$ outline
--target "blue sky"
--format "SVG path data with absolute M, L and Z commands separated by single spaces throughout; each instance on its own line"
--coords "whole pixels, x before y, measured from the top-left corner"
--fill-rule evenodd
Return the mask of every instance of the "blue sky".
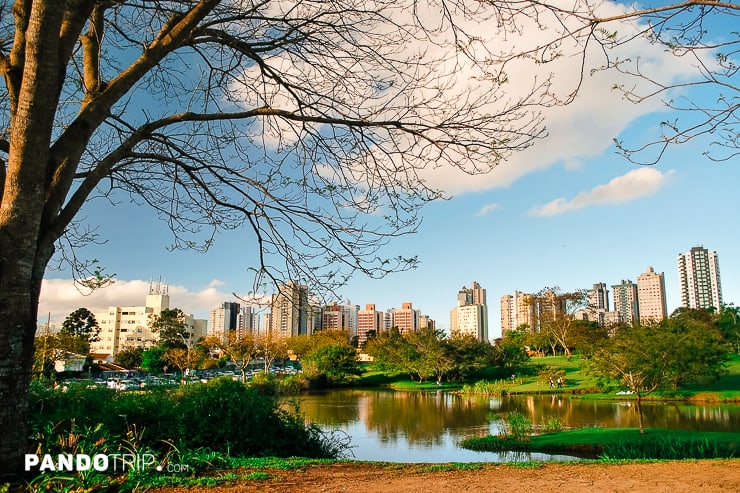
M 656 166 L 640 167 L 617 155 L 611 141 L 616 137 L 638 144 L 656 133 L 659 120 L 672 116 L 661 113 L 657 101 L 635 106 L 612 89 L 614 74 L 589 76 L 574 105 L 544 111 L 550 136 L 484 176 L 469 176 L 446 168 L 426 177 L 429 182 L 444 189 L 453 198 L 427 205 L 419 233 L 393 241 L 386 250 L 387 254 L 418 255 L 421 262 L 417 269 L 374 280 L 356 276 L 340 294 L 361 307 L 371 302 L 383 310 L 409 302 L 436 321 L 440 328 L 449 328 L 449 310 L 455 305 L 458 288 L 477 280 L 488 292 L 490 336 L 500 332 L 499 298 L 516 290 L 530 293 L 555 284 L 564 290 L 588 288 L 595 283 L 617 284 L 624 279 L 635 280 L 649 265 L 665 275 L 669 312 L 679 306 L 676 256 L 699 244 L 718 252 L 724 301 L 740 304 L 740 262 L 737 255 L 738 159 L 716 164 L 702 155 L 709 141 L 700 139 L 670 150 Z M 112 305 L 140 305 L 144 300 L 150 279 L 163 278 L 170 287 L 171 304 L 204 319 L 216 303 L 235 300 L 231 293 L 245 293 L 253 285 L 248 270 L 257 252 L 243 230 L 222 234 L 207 254 L 166 250 L 172 239 L 165 225 L 148 209 L 131 204 L 125 198 L 115 206 L 103 201 L 93 202 L 81 212 L 87 224 L 96 225 L 105 245 L 90 245 L 81 251 L 83 257 L 98 259 L 107 272 L 116 274 L 116 284 L 85 296 L 73 288 L 67 271 L 47 271 L 38 317 L 43 323 L 48 312 L 57 321 L 81 305 L 94 311 Z M 649 59 L 657 74 L 675 81 L 691 71 L 680 61 L 637 44 L 629 48 Z M 566 84 L 573 73 L 567 62 L 559 69 Z M 712 99 L 713 94 L 689 94 Z

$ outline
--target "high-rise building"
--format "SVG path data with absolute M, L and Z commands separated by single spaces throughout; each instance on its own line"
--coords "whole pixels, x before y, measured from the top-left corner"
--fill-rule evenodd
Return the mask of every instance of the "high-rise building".
M 453 334 L 457 333 L 465 335 L 471 335 L 482 341 L 488 340 L 488 311 L 486 303 L 486 290 L 480 286 L 477 282 L 473 282 L 470 288 L 462 287 L 458 293 L 457 300 L 458 305 L 450 310 L 450 332 Z
M 238 303 L 232 302 L 224 302 L 219 305 L 210 311 L 209 333 L 221 337 L 225 340 L 231 336 L 239 337 L 244 335 L 248 332 L 254 332 L 252 312 L 251 307 L 246 306 L 242 306 Z
M 645 323 L 651 321 L 661 321 L 667 317 L 667 307 L 664 276 L 664 273 L 656 273 L 652 267 L 648 267 L 646 272 L 639 275 L 637 279 L 638 303 L 640 322 Z
M 384 313 L 376 310 L 375 304 L 367 304 L 364 310 L 359 310 L 357 315 L 358 323 L 358 329 L 357 333 L 358 339 L 358 347 L 363 348 L 369 339 L 378 336 L 381 332 L 385 330 L 384 321 Z
M 681 295 L 681 306 L 689 308 L 706 308 L 713 307 L 719 309 L 722 304 L 722 295 L 718 257 L 716 252 L 697 246 L 685 254 L 678 254 L 678 270 Z
M 397 309 L 393 308 L 387 311 L 391 314 L 391 327 L 398 328 L 401 334 L 417 331 L 419 328 L 419 316 L 420 314 L 418 310 L 414 310 L 411 302 L 404 302 L 401 309 Z
M 313 327 L 312 322 L 312 310 L 308 302 L 308 288 L 293 281 L 291 281 L 286 284 L 279 285 L 279 293 L 272 295 L 271 307 L 270 330 L 273 336 L 282 337 L 286 338 L 301 335 L 309 335 L 309 327 Z
M 576 319 L 581 320 L 586 320 L 594 322 L 604 326 L 607 322 L 609 307 L 609 291 L 605 283 L 596 283 L 591 290 L 587 291 L 587 305 L 583 310 L 578 310 L 575 314 Z
M 534 295 L 523 293 L 518 291 L 514 291 L 513 295 L 504 295 L 501 299 L 501 326 L 502 336 L 505 336 L 506 332 L 517 329 L 522 326 L 526 326 L 530 330 L 534 330 L 536 322 L 536 304 L 534 301 Z
M 631 280 L 622 280 L 622 284 L 612 285 L 612 289 L 614 304 L 614 309 L 617 313 L 619 322 L 631 324 L 639 321 L 638 288 Z

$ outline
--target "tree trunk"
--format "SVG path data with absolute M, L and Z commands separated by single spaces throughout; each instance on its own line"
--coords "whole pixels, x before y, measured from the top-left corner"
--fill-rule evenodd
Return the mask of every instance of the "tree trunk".
M 29 451 L 28 402 L 28 392 L 32 373 L 38 302 L 43 274 L 43 268 L 24 279 L 19 279 L 22 269 L 9 265 L 4 260 L 0 264 L 0 353 L 0 431 L 0 483 L 6 475 L 23 474 L 23 455 Z M 17 263 L 21 265 L 32 260 L 27 257 L 34 257 L 26 252 L 25 259 L 18 259 Z
M 642 409 L 641 400 L 642 396 L 640 391 L 636 391 L 636 407 L 638 415 L 638 420 L 640 432 L 642 434 L 646 433 L 645 432 Z

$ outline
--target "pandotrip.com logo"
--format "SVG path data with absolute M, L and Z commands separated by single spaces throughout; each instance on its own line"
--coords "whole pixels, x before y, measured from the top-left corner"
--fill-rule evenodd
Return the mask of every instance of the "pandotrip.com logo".
M 97 454 L 91 456 L 87 454 L 25 454 L 24 467 L 25 472 L 58 472 L 62 471 L 77 472 L 94 471 L 110 473 L 123 473 L 131 471 L 141 471 L 152 470 L 169 473 L 180 473 L 189 471 L 189 465 L 168 463 L 161 465 L 154 454 Z

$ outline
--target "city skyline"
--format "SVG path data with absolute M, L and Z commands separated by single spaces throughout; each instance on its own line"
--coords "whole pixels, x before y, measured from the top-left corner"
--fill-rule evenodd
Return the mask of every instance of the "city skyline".
M 613 73 L 598 71 L 586 77 L 577 98 L 565 107 L 541 108 L 548 135 L 529 148 L 515 154 L 487 174 L 467 174 L 444 164 L 422 171 L 420 178 L 443 193 L 446 199 L 430 203 L 420 212 L 423 219 L 416 234 L 394 238 L 386 245 L 378 245 L 378 255 L 385 257 L 418 257 L 418 268 L 374 280 L 357 273 L 338 293 L 338 299 L 349 299 L 360 305 L 375 304 L 382 311 L 409 301 L 433 318 L 441 328 L 449 326 L 449 310 L 456 305 L 456 289 L 474 279 L 486 287 L 492 300 L 515 290 L 532 293 L 556 284 L 564 291 L 587 288 L 596 282 L 617 283 L 622 279 L 635 279 L 648 265 L 665 274 L 668 313 L 680 305 L 679 283 L 675 265 L 677 255 L 696 245 L 705 245 L 721 254 L 724 301 L 740 303 L 740 259 L 735 255 L 740 235 L 731 225 L 732 211 L 738 210 L 736 185 L 740 180 L 737 158 L 719 163 L 704 156 L 714 138 L 710 135 L 665 150 L 658 164 L 647 166 L 632 163 L 619 154 L 614 139 L 634 148 L 660 137 L 660 123 L 682 116 L 668 111 L 657 99 L 640 104 L 627 103 L 613 85 L 624 81 Z M 236 301 L 253 289 L 253 270 L 259 266 L 258 247 L 246 227 L 221 232 L 206 253 L 170 249 L 174 238 L 154 210 L 137 205 L 130 196 L 113 190 L 107 197 L 89 201 L 80 212 L 80 221 L 101 239 L 76 251 L 78 259 L 96 259 L 105 273 L 117 274 L 118 283 L 85 298 L 71 286 L 72 274 L 66 266 L 53 264 L 47 273 L 38 316 L 42 324 L 49 313 L 62 318 L 79 306 L 107 307 L 118 302 L 137 303 L 151 276 L 164 276 L 185 309 L 207 319 L 209 310 L 222 301 Z M 685 60 L 640 40 L 623 48 L 622 57 L 646 59 L 665 81 L 685 80 L 695 73 Z M 580 71 L 577 60 L 567 58 L 550 66 L 558 81 L 567 86 Z M 705 87 L 685 86 L 682 95 L 711 106 L 716 95 Z M 490 337 L 499 329 L 498 303 L 489 303 Z M 603 62 L 592 58 L 584 73 Z
M 251 304 L 247 301 L 235 298 L 218 300 L 212 307 L 206 307 L 202 304 L 214 296 L 218 297 L 225 294 L 211 287 L 204 297 L 203 293 L 194 297 L 180 287 L 167 284 L 167 290 L 174 291 L 172 307 L 182 308 L 186 313 L 190 313 L 196 318 L 210 319 L 212 310 L 226 303 L 236 302 L 244 306 L 256 306 L 254 317 L 260 317 L 260 324 L 264 323 L 263 316 L 271 311 L 265 304 L 260 310 L 258 305 Z M 412 303 L 415 309 L 434 320 L 436 328 L 442 329 L 449 333 L 451 323 L 450 318 L 450 313 L 460 302 L 461 293 L 468 288 L 444 289 L 450 305 L 441 311 L 447 316 L 440 317 L 436 314 L 439 310 L 425 306 L 418 302 L 411 292 L 401 301 L 389 306 L 381 305 L 371 299 L 367 300 L 355 300 L 348 298 L 335 301 L 339 303 L 350 302 L 361 307 L 373 304 L 373 311 L 377 306 L 377 311 L 384 312 L 394 308 L 401 309 L 408 303 Z M 509 293 L 491 294 L 494 303 L 487 303 L 488 327 L 488 335 L 490 340 L 501 336 L 502 327 L 500 307 L 500 297 L 516 293 L 526 295 L 537 291 L 518 290 L 514 288 Z M 609 292 L 608 297 L 612 310 L 618 311 L 614 288 L 622 283 L 628 282 L 634 289 L 634 302 L 637 307 L 637 295 L 641 276 L 652 273 L 660 277 L 664 283 L 665 272 L 659 272 L 653 266 L 648 266 L 644 272 L 629 277 L 637 280 L 637 284 L 630 279 L 621 279 L 618 283 L 604 282 L 604 280 L 592 283 L 594 288 L 599 285 L 603 285 Z M 151 291 L 152 281 L 131 281 L 124 283 L 126 288 L 124 290 L 127 294 L 121 297 L 127 299 L 132 288 L 136 289 L 146 284 Z M 84 306 L 94 312 L 103 310 L 110 306 L 138 305 L 143 295 L 139 292 L 135 301 L 127 304 L 117 303 L 111 299 L 112 303 L 106 306 L 94 307 Z M 71 307 L 67 313 L 57 313 L 53 320 L 58 324 L 72 311 L 79 306 L 68 305 Z M 188 303 L 201 305 L 194 307 L 178 304 L 178 294 Z M 471 288 L 486 285 L 475 280 L 471 283 Z M 94 294 L 92 298 L 79 295 L 75 298 L 82 300 L 89 300 L 96 299 Z M 667 308 L 667 315 L 671 314 L 681 304 Z M 666 299 L 671 288 L 669 284 L 665 282 Z M 484 303 L 489 288 L 482 289 Z M 569 290 L 582 289 L 592 289 L 585 286 L 578 286 Z M 45 323 L 45 319 L 39 314 L 39 324 Z M 273 294 L 266 294 L 264 299 L 268 299 Z M 105 289 L 95 294 L 99 295 L 103 293 Z M 471 302 L 473 290 L 470 290 Z M 678 272 L 678 265 L 673 269 Z M 711 250 L 717 256 L 717 251 Z M 673 286 L 677 291 L 679 286 Z M 112 290 L 107 293 L 115 291 L 114 289 L 106 288 Z M 380 294 L 377 298 L 381 298 Z

